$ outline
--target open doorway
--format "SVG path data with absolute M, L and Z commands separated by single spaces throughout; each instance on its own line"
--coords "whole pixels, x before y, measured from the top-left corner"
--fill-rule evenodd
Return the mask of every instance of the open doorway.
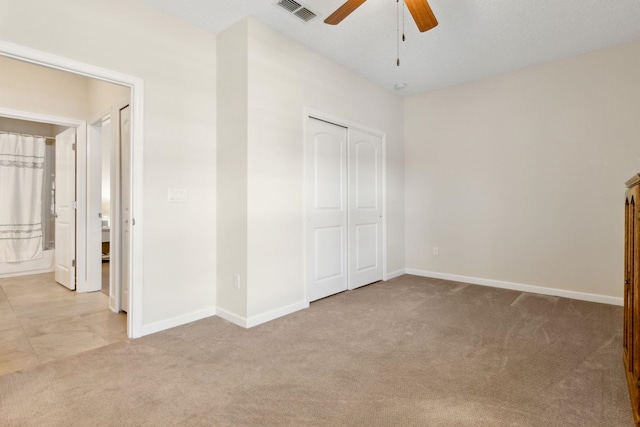
M 0 142 L 1 170 L 0 189 L 3 201 L 0 211 L 0 233 L 2 238 L 0 252 L 0 277 L 7 277 L 12 275 L 46 273 L 54 270 L 55 256 L 55 202 L 56 152 L 55 135 L 66 131 L 66 127 L 44 123 L 10 118 L 0 116 Z M 20 197 L 22 202 L 16 205 L 9 202 L 16 197 Z M 22 163 L 22 159 L 32 161 Z
M 0 375 L 58 359 L 126 339 L 126 314 L 110 311 L 108 297 L 97 292 L 89 292 L 88 284 L 77 280 L 81 269 L 76 269 L 76 234 L 83 235 L 88 233 L 76 233 L 76 155 L 76 146 L 83 138 L 76 138 L 86 127 L 72 125 L 74 120 L 40 116 L 28 112 L 20 113 L 24 117 L 30 116 L 34 121 L 17 119 L 18 112 L 13 112 L 14 117 L 0 117 L 0 197 L 4 202 L 0 208 L 0 222 L 3 231 L 0 243 L 0 310 L 3 316 L 4 339 L 0 355 Z M 86 261 L 94 256 L 88 252 Z
M 129 224 L 130 200 L 129 152 L 131 136 L 131 124 L 130 105 L 128 100 L 112 106 L 106 113 L 88 126 L 88 185 L 88 211 L 95 214 L 86 224 L 92 230 L 100 230 L 100 233 L 91 233 L 87 235 L 88 275 L 94 284 L 91 290 L 99 290 L 109 297 L 110 307 L 115 312 L 129 312 L 129 254 L 130 228 Z
M 0 62 L 7 78 L 15 85 L 27 88 L 15 91 L 24 99 L 31 99 L 29 109 L 66 112 L 72 104 L 74 117 L 60 117 L 27 111 L 6 111 L 7 121 L 12 119 L 26 123 L 38 123 L 51 128 L 45 139 L 51 141 L 53 155 L 44 162 L 47 169 L 47 182 L 41 184 L 42 178 L 38 178 L 38 199 L 49 195 L 45 188 L 51 188 L 51 200 L 42 200 L 42 205 L 49 203 L 53 212 L 45 211 L 53 217 L 55 238 L 52 247 L 56 282 L 77 292 L 92 292 L 101 290 L 102 237 L 105 233 L 102 226 L 103 209 L 113 195 L 116 201 L 113 211 L 114 222 L 106 229 L 112 231 L 106 241 L 111 245 L 117 245 L 116 254 L 127 253 L 120 248 L 128 245 L 128 234 L 122 232 L 123 224 L 128 222 L 128 216 L 119 210 L 126 206 L 119 197 L 128 197 L 130 181 L 128 170 L 121 168 L 121 157 L 126 155 L 129 146 L 130 134 L 126 134 L 126 141 L 122 141 L 121 132 L 109 132 L 110 126 L 99 127 L 97 134 L 92 126 L 87 127 L 83 119 L 92 115 L 94 111 L 114 111 L 115 116 L 119 116 L 119 108 L 115 108 L 115 103 L 129 105 L 130 88 L 79 76 L 69 76 L 63 72 L 2 57 Z M 25 215 L 16 224 L 32 223 L 34 228 L 40 228 L 43 217 L 29 215 L 33 208 L 30 198 L 24 198 L 24 190 L 17 190 L 5 180 L 0 184 L 7 195 L 12 194 L 15 200 L 8 200 L 9 213 L 25 210 Z M 25 147 L 25 154 L 41 156 L 30 151 L 43 138 L 13 133 L 11 147 Z M 128 271 L 129 257 L 109 256 L 109 260 L 116 272 Z M 33 168 L 19 167 L 7 167 L 7 174 L 10 170 L 22 177 L 28 172 L 43 174 L 35 163 Z M 19 266 L 24 261 L 40 258 L 40 252 L 18 259 L 0 259 L 0 263 L 10 261 L 9 267 Z M 35 235 L 26 236 L 21 229 L 20 234 L 15 236 L 15 244 L 35 242 Z M 114 282 L 111 287 L 119 289 L 125 280 L 118 274 L 109 274 Z M 44 80 L 46 89 L 32 92 L 31 86 L 41 85 Z M 124 304 L 111 304 L 113 311 L 119 312 Z M 46 90 L 51 86 L 59 87 L 62 93 Z M 103 156 L 105 160 L 106 177 L 102 172 Z M 17 159 L 33 159 L 20 155 Z
M 141 222 L 139 217 L 137 226 L 133 228 L 134 220 L 133 215 L 135 211 L 141 214 L 141 202 L 142 118 L 142 81 L 137 78 L 37 51 L 7 43 L 0 42 L 0 60 L 16 59 L 24 65 L 45 68 L 65 75 L 69 78 L 83 78 L 92 83 L 121 85 L 130 93 L 131 119 L 129 124 L 131 131 L 131 140 L 127 149 L 130 161 L 127 172 L 129 177 L 127 182 L 122 182 L 129 207 L 128 212 L 121 217 L 131 228 L 130 232 L 131 238 L 121 244 L 125 247 L 128 263 L 127 268 L 123 270 L 128 283 L 133 283 L 130 278 L 135 277 L 137 283 L 141 283 L 142 271 L 141 244 L 134 244 L 134 240 L 141 242 Z M 87 143 L 87 126 L 82 124 L 87 122 L 86 118 L 95 117 L 92 112 L 82 114 L 67 105 L 60 112 L 74 118 L 72 125 L 76 125 L 79 129 L 77 147 L 77 198 L 75 202 L 78 234 L 75 250 L 75 276 L 78 282 L 78 291 L 87 291 L 88 286 L 96 282 L 90 277 L 95 273 L 88 262 L 94 255 L 90 249 L 90 243 L 94 240 L 98 240 L 98 249 L 97 256 L 101 267 L 102 255 L 102 222 L 100 218 L 97 231 L 90 225 L 101 212 L 92 208 L 89 202 L 89 178 L 90 168 L 88 151 L 90 147 Z M 128 300 L 127 332 L 129 337 L 142 336 L 141 289 L 131 286 Z M 0 113 L 23 113 L 30 110 L 23 107 L 34 100 L 30 98 L 25 102 L 25 97 L 13 98 L 10 92 L 0 103 Z M 31 84 L 37 86 L 42 82 L 37 79 L 31 82 L 16 84 L 11 80 L 10 85 L 23 88 Z M 35 115 L 43 116 L 42 111 L 52 105 L 45 102 L 42 107 L 30 111 L 39 111 Z M 55 87 L 62 99 L 68 102 L 68 95 L 62 92 L 61 87 Z M 33 78 L 33 72 L 24 73 L 25 79 Z M 98 272 L 100 290 L 101 284 L 102 267 Z M 10 103 L 12 99 L 18 99 L 14 106 Z M 111 252 L 109 259 L 113 263 L 113 256 Z M 74 114 L 65 113 L 65 108 Z

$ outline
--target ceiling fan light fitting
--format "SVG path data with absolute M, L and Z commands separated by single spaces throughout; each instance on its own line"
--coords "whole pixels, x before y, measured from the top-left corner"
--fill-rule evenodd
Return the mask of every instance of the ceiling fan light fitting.
M 407 83 L 398 83 L 394 85 L 394 90 L 400 91 L 401 90 L 405 89 L 407 85 L 405 84 Z

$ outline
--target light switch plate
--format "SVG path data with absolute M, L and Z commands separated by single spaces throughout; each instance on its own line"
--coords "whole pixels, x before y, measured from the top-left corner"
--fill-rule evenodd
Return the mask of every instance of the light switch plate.
M 171 202 L 186 202 L 187 200 L 187 190 L 185 189 L 170 189 L 172 188 L 168 189 L 168 201 Z

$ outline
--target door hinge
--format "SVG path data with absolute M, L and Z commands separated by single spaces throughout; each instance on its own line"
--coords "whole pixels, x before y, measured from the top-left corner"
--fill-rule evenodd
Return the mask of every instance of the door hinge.
M 76 260 L 74 259 L 73 261 L 72 259 L 71 266 L 75 268 L 76 264 Z
M 75 151 L 76 151 L 76 143 L 72 143 L 72 150 Z
M 73 201 L 71 207 L 73 209 L 77 209 L 77 201 Z

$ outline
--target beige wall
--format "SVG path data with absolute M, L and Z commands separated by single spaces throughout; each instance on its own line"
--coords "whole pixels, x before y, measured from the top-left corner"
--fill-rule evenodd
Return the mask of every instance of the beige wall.
M 0 131 L 26 134 L 42 136 L 54 137 L 55 135 L 52 124 L 42 123 L 8 118 L 0 116 Z
M 222 195 L 237 191 L 238 203 L 224 205 L 235 206 L 239 211 L 225 216 L 219 212 L 219 233 L 231 233 L 237 225 L 247 229 L 241 233 L 235 233 L 239 240 L 228 244 L 219 243 L 219 264 L 238 267 L 247 293 L 233 289 L 231 269 L 219 277 L 219 307 L 226 308 L 225 304 L 241 307 L 243 299 L 247 310 L 233 313 L 246 318 L 250 324 L 299 308 L 305 305 L 303 172 L 304 108 L 310 108 L 387 133 L 388 254 L 387 267 L 389 273 L 404 268 L 403 158 L 402 99 L 394 93 L 379 87 L 350 71 L 252 19 L 245 19 L 219 37 L 219 51 L 245 55 L 234 62 L 229 54 L 219 58 L 219 78 L 226 68 L 224 83 L 219 80 L 220 92 L 236 87 L 238 96 L 246 97 L 246 103 L 229 95 L 223 99 L 230 105 L 226 108 L 219 97 L 219 118 L 225 116 L 235 127 L 236 133 L 221 137 L 223 122 L 218 132 L 221 149 L 233 145 L 233 153 L 242 155 L 233 162 L 246 173 L 232 186 L 235 167 L 226 164 L 229 179 L 219 177 L 220 210 L 224 209 Z M 237 255 L 245 258 L 244 264 L 231 258 Z M 231 249 L 223 254 L 222 246 Z M 220 164 L 219 174 L 225 165 Z
M 0 56 L 0 108 L 4 108 L 40 114 L 80 120 L 86 120 L 89 103 L 88 88 L 88 79 L 84 77 Z
M 153 329 L 210 314 L 216 303 L 215 286 L 215 118 L 216 42 L 214 36 L 138 2 L 125 0 L 94 1 L 76 0 L 2 0 L 0 4 L 0 39 L 9 42 L 134 76 L 144 80 L 144 111 L 143 196 L 144 212 L 143 223 L 144 283 L 133 284 L 143 291 L 143 324 Z M 188 201 L 184 203 L 169 203 L 166 196 L 168 188 L 183 188 L 188 190 Z
M 623 210 L 624 182 L 640 168 L 640 41 L 621 46 L 406 99 L 405 105 L 407 269 L 453 274 L 616 297 L 622 297 L 623 257 Z M 432 247 L 439 247 L 439 257 L 432 256 Z
M 0 3 L 0 39 L 142 78 L 145 84 L 144 162 L 144 284 L 144 325 L 209 314 L 216 305 L 216 247 L 239 236 L 216 240 L 216 134 L 225 138 L 231 158 L 240 153 L 239 167 L 246 159 L 246 247 L 235 248 L 248 264 L 231 264 L 218 278 L 218 299 L 240 315 L 252 318 L 298 303 L 303 295 L 302 111 L 307 106 L 387 133 L 387 272 L 409 268 L 621 297 L 623 181 L 640 169 L 639 108 L 640 43 L 635 43 L 419 96 L 403 100 L 252 19 L 239 23 L 240 40 L 221 38 L 221 58 L 232 58 L 239 43 L 246 43 L 246 63 L 216 70 L 216 37 L 137 2 L 122 0 L 88 2 L 80 0 L 5 0 Z M 17 96 L 15 81 L 4 90 L 0 106 L 10 99 L 11 108 L 86 120 L 101 108 L 92 104 L 87 91 L 62 91 L 65 85 L 33 87 L 34 82 L 47 82 L 31 69 L 22 89 L 52 94 L 43 102 Z M 228 107 L 236 89 L 246 92 L 246 100 L 233 107 L 246 112 L 246 126 L 224 113 L 217 118 L 230 121 L 222 132 L 216 128 L 216 74 L 226 72 L 219 102 Z M 185 203 L 167 203 L 167 188 L 186 188 L 190 199 Z M 233 293 L 231 269 L 244 270 L 247 292 Z M 240 185 L 229 180 L 218 188 L 221 200 L 232 200 Z M 65 22 L 64 28 L 51 32 L 50 22 Z M 61 75 L 71 87 L 77 76 Z M 430 255 L 433 246 L 441 248 L 439 257 Z M 218 227 L 229 225 L 231 214 Z M 246 147 L 233 146 L 239 138 Z
M 130 102 L 130 88 L 125 86 L 110 83 L 95 79 L 88 79 L 87 89 L 89 98 L 88 121 L 92 122 L 101 118 L 106 114 L 111 112 L 109 106 L 119 106 L 125 102 Z

